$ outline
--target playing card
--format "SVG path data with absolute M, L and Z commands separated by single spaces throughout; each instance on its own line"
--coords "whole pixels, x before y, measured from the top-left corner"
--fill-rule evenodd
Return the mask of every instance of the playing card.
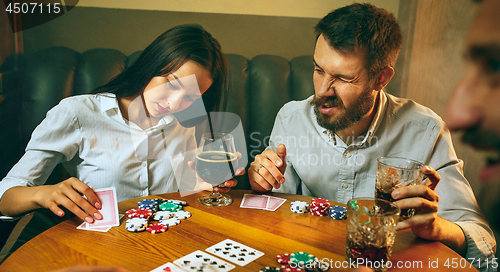
M 84 222 L 78 226 L 77 229 L 88 230 L 92 231 L 105 232 L 109 231 L 112 227 L 111 226 L 97 227 L 87 227 L 87 223 L 85 222 Z M 124 214 L 120 214 L 119 216 L 119 220 L 121 220 L 123 218 Z
M 98 211 L 102 214 L 103 218 L 102 220 L 96 220 L 92 223 L 86 223 L 88 228 L 116 226 L 119 226 L 119 218 L 116 191 L 114 187 L 107 188 L 99 189 L 94 190 L 100 201 L 102 209 Z
M 267 206 L 267 202 L 268 204 L 269 197 L 265 195 L 244 194 L 240 207 L 244 208 L 265 209 Z
M 155 269 L 150 271 L 151 272 L 186 272 L 187 270 L 182 269 L 170 262 L 167 263 Z
M 266 207 L 265 210 L 274 211 L 276 211 L 285 201 L 286 203 L 286 199 L 270 196 L 269 195 L 269 199 Z
M 179 259 L 175 261 L 174 260 L 174 264 L 188 271 L 200 271 L 200 272 L 204 271 L 223 272 L 232 270 L 235 266 L 227 262 L 199 250 L 194 252 Z
M 206 251 L 214 254 L 226 260 L 230 261 L 239 265 L 243 266 L 251 262 L 264 255 L 264 253 L 252 248 L 242 244 L 229 239 L 223 241 L 206 249 Z

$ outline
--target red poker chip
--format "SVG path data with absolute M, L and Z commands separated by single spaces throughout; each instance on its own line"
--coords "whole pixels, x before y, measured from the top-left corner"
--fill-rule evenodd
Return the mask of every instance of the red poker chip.
M 303 272 L 307 271 L 298 267 L 296 267 L 292 268 L 290 265 L 286 264 L 281 266 L 281 270 L 284 272 Z
M 137 217 L 142 218 L 149 219 L 153 212 L 151 210 L 147 209 L 131 209 L 127 211 L 126 212 L 126 216 L 130 218 L 134 218 Z
M 276 259 L 278 263 L 283 264 L 288 264 L 290 260 L 290 254 L 286 253 L 281 254 L 277 255 Z
M 311 201 L 311 203 L 325 204 L 328 203 L 329 205 L 329 200 L 322 198 L 313 198 Z
M 154 234 L 155 233 L 162 233 L 168 230 L 168 227 L 165 225 L 157 223 L 153 224 L 151 224 L 147 227 L 147 231 Z

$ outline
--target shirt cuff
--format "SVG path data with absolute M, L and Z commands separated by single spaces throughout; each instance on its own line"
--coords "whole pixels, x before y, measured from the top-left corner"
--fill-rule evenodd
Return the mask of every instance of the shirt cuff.
M 497 259 L 495 258 L 496 244 L 495 240 L 492 235 L 482 228 L 475 222 L 455 222 L 463 231 L 465 235 L 467 246 L 467 252 L 465 258 L 475 267 L 480 271 L 496 271 Z

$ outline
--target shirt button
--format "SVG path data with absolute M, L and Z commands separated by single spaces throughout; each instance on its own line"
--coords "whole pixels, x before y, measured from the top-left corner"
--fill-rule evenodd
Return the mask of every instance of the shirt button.
M 143 167 L 146 167 L 147 165 L 146 161 L 145 163 L 144 161 L 142 164 Z
M 349 152 L 347 154 L 346 152 L 346 157 L 349 158 L 353 155 Z
M 348 188 L 348 184 L 346 183 L 344 183 L 343 186 L 344 189 L 347 189 Z

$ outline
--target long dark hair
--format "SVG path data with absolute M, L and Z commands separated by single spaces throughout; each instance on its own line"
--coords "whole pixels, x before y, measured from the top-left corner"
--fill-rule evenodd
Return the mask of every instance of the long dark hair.
M 228 82 L 227 61 L 222 53 L 220 45 L 216 39 L 199 25 L 195 24 L 177 26 L 168 30 L 155 39 L 140 55 L 134 63 L 113 79 L 108 83 L 94 90 L 94 93 L 106 92 L 115 94 L 117 98 L 134 96 L 143 91 L 152 78 L 158 76 L 167 75 L 175 68 L 185 60 L 191 60 L 198 63 L 211 72 L 213 83 L 209 88 L 202 96 L 202 101 L 207 112 L 214 111 L 224 111 L 227 102 Z M 196 101 L 191 106 L 184 110 L 184 111 L 201 106 Z

